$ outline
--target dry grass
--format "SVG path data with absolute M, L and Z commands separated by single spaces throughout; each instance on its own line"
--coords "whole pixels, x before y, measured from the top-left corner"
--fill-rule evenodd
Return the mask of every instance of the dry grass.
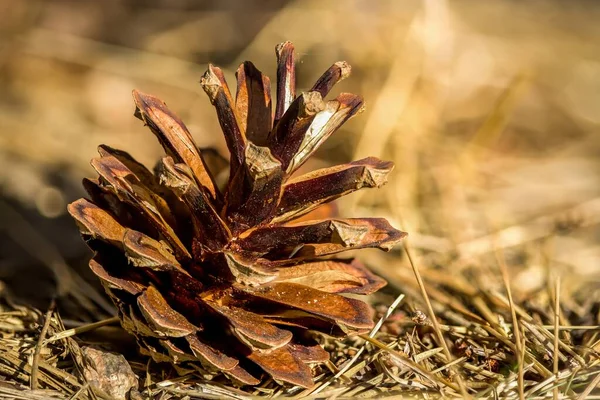
M 588 2 L 364 1 L 243 2 L 245 6 L 202 8 L 183 1 L 130 8 L 122 2 L 10 1 L 0 2 L 0 163 L 0 335 L 0 398 L 96 398 L 81 372 L 80 347 L 91 343 L 124 353 L 140 380 L 138 398 L 249 398 L 257 396 L 306 396 L 314 398 L 384 397 L 571 398 L 600 398 L 599 332 L 600 328 L 600 227 L 600 139 L 600 79 L 600 7 Z M 82 195 L 78 180 L 93 173 L 87 164 L 99 142 L 126 149 L 150 166 L 162 150 L 134 118 L 130 92 L 134 87 L 160 96 L 186 121 L 200 145 L 224 148 L 215 115 L 197 82 L 208 60 L 222 65 L 231 75 L 241 60 L 249 59 L 273 77 L 275 43 L 291 39 L 300 53 L 299 84 L 304 88 L 335 60 L 344 59 L 353 65 L 353 76 L 335 89 L 363 94 L 368 111 L 348 124 L 317 155 L 316 167 L 371 155 L 394 160 L 397 167 L 385 189 L 357 194 L 339 203 L 343 216 L 384 215 L 396 226 L 411 233 L 403 248 L 390 253 L 366 252 L 360 258 L 389 281 L 388 290 L 371 298 L 383 321 L 372 334 L 340 341 L 319 338 L 331 353 L 331 364 L 318 369 L 315 389 L 281 387 L 269 381 L 259 388 L 239 390 L 219 378 L 180 377 L 168 366 L 155 364 L 136 354 L 130 338 L 114 324 L 114 310 L 85 268 L 87 253 L 71 221 L 63 215 L 66 203 Z M 48 306 L 56 298 L 56 310 Z

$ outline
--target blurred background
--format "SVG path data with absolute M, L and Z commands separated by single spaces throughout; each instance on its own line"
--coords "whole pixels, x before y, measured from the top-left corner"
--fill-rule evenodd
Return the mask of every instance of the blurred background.
M 516 289 L 523 299 L 545 286 L 549 275 L 561 274 L 564 291 L 575 293 L 585 284 L 597 289 L 600 278 L 600 176 L 600 6 L 595 1 L 359 0 L 334 1 L 310 0 L 154 0 L 0 0 L 0 292 L 45 310 L 51 296 L 60 295 L 63 316 L 84 321 L 109 316 L 113 312 L 86 266 L 90 254 L 66 212 L 66 204 L 83 195 L 80 180 L 94 175 L 89 163 L 100 143 L 123 149 L 151 168 L 162 152 L 153 135 L 133 116 L 132 88 L 159 96 L 186 122 L 199 146 L 226 150 L 214 111 L 198 82 L 209 61 L 224 68 L 233 87 L 235 69 L 243 60 L 251 60 L 267 75 L 275 77 L 275 44 L 288 39 L 296 45 L 299 90 L 306 89 L 335 61 L 346 60 L 353 66 L 352 76 L 333 90 L 359 93 L 366 99 L 367 111 L 349 122 L 321 148 L 310 167 L 317 168 L 371 155 L 395 161 L 396 169 L 384 189 L 356 194 L 338 203 L 340 214 L 348 216 L 384 216 L 411 235 L 408 244 L 413 249 L 422 269 L 449 272 L 448 279 L 467 268 L 491 272 L 480 276 L 500 275 L 488 256 L 499 249 L 506 257 Z M 410 276 L 400 251 L 385 256 L 372 252 L 361 257 L 397 287 Z

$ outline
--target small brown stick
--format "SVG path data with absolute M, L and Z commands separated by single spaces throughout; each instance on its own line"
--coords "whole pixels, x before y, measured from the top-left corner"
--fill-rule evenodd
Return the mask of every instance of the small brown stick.
M 41 352 L 43 345 L 44 339 L 47 333 L 50 323 L 52 314 L 54 311 L 56 303 L 54 298 L 51 302 L 45 317 L 45 319 L 35 350 L 32 365 L 31 375 L 30 380 L 30 384 L 31 390 L 38 390 L 38 372 Z

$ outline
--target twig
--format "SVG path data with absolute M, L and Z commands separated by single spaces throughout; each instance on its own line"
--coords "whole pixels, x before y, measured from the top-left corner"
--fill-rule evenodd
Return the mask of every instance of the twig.
M 45 316 L 45 320 L 35 349 L 32 365 L 30 380 L 30 385 L 32 390 L 38 390 L 38 376 L 40 357 L 43 346 L 44 339 L 47 333 L 51 320 L 51 316 L 54 311 L 56 303 L 54 298 L 53 298 Z

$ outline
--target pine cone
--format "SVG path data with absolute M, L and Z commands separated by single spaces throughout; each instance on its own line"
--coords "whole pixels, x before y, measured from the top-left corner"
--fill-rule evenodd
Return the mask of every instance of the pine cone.
M 334 84 L 348 76 L 350 68 L 345 62 L 336 62 L 318 80 L 310 91 L 295 95 L 294 49 L 289 41 L 277 46 L 277 101 L 273 119 L 271 107 L 270 82 L 251 62 L 244 62 L 237 71 L 237 94 L 234 102 L 221 70 L 211 64 L 200 82 L 215 107 L 230 154 L 228 182 L 221 191 L 185 125 L 160 99 L 134 90 L 135 113 L 157 137 L 167 153 L 152 173 L 127 153 L 101 144 L 98 157 L 90 161 L 100 179 L 83 181 L 91 200 L 79 199 L 68 206 L 86 241 L 95 254 L 89 265 L 118 308 L 122 326 L 136 337 L 142 350 L 158 361 L 167 361 L 182 369 L 224 373 L 237 384 L 258 385 L 263 370 L 278 381 L 308 387 L 313 384 L 310 365 L 328 360 L 328 354 L 306 332 L 314 330 L 338 337 L 369 330 L 373 325 L 370 306 L 340 293 L 369 294 L 385 285 L 385 281 L 371 273 L 355 259 L 321 258 L 348 250 L 371 247 L 388 250 L 406 235 L 390 226 L 384 218 L 331 219 L 290 223 L 325 203 L 362 188 L 382 186 L 394 164 L 372 157 L 290 178 L 293 174 L 336 129 L 364 108 L 361 97 L 343 92 L 334 101 L 322 101 Z

